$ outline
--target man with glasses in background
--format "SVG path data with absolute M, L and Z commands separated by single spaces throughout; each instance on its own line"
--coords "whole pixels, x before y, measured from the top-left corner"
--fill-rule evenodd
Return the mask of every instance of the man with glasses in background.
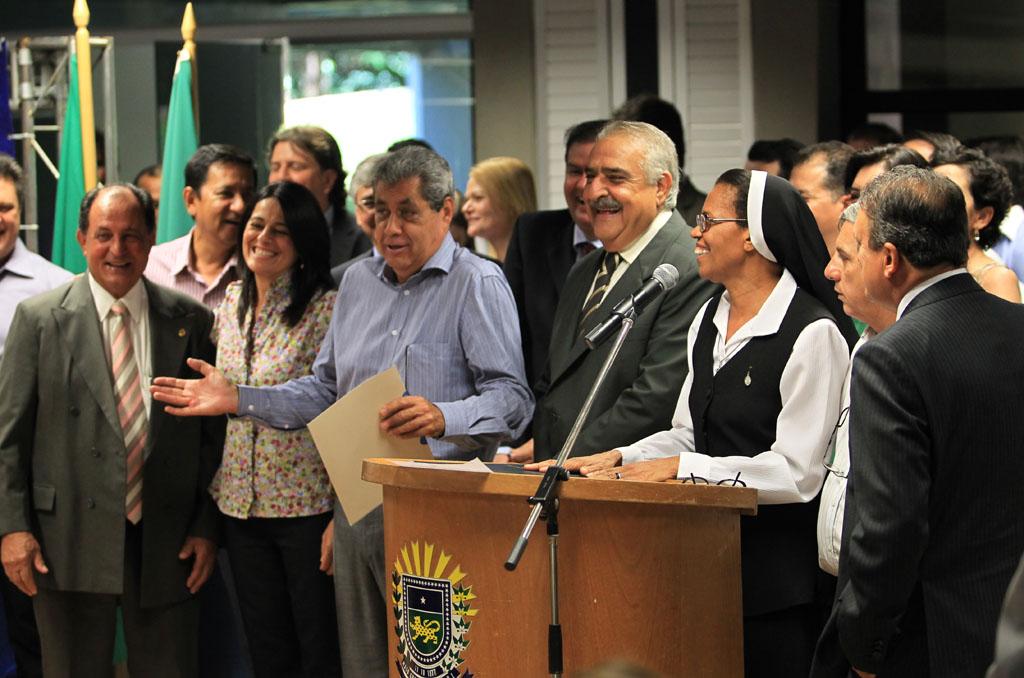
M 359 228 L 372 243 L 374 238 L 375 218 L 375 210 L 373 186 L 373 178 L 377 165 L 385 158 L 387 154 L 378 154 L 369 156 L 359 163 L 350 180 L 350 189 L 355 202 L 355 222 Z M 360 260 L 379 255 L 375 245 L 371 248 L 338 265 L 332 267 L 331 274 L 336 284 L 340 284 L 346 270 Z

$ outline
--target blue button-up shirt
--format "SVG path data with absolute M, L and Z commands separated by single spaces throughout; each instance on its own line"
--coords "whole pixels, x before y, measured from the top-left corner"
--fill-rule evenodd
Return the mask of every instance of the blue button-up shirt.
M 1024 223 L 1024 209 L 1019 205 L 1012 205 L 1003 221 L 999 226 L 1001 233 L 1000 238 L 992 248 L 999 256 L 1005 265 L 1014 270 L 1018 277 L 1024 280 L 1024 231 L 1021 227 Z
M 351 267 L 341 283 L 329 330 L 315 362 L 312 375 L 277 386 L 262 388 L 239 387 L 239 415 L 251 416 L 280 429 L 302 427 L 358 384 L 395 364 L 410 394 L 424 397 L 440 408 L 445 420 L 444 437 L 427 441 L 436 459 L 492 458 L 499 443 L 520 435 L 533 414 L 533 398 L 526 384 L 515 303 L 500 268 L 459 246 L 449 235 L 420 271 L 400 285 L 382 257 L 371 257 Z
M 9 327 L 12 321 L 16 307 L 23 300 L 50 290 L 66 282 L 73 277 L 71 273 L 51 263 L 28 249 L 20 239 L 16 239 L 14 249 L 6 262 L 0 268 L 0 358 L 2 358 L 4 345 Z

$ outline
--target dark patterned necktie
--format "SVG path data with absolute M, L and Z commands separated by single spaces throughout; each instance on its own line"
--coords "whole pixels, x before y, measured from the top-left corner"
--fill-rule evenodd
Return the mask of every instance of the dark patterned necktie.
M 578 261 L 594 251 L 597 248 L 590 242 L 585 241 L 578 243 L 574 246 L 576 251 L 576 261 Z
M 600 305 L 610 284 L 612 277 L 621 257 L 618 253 L 605 252 L 594 282 L 593 288 L 582 309 L 578 329 L 578 334 L 582 333 L 588 318 Z

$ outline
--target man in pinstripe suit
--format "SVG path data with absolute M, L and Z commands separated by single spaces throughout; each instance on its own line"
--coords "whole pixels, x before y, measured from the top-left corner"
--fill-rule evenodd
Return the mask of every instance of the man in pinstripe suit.
M 1024 356 L 1018 347 L 1024 333 L 1024 309 L 984 292 L 964 269 L 968 239 L 964 198 L 954 184 L 928 170 L 903 166 L 882 175 L 866 188 L 853 230 L 867 296 L 896 312 L 897 322 L 859 350 L 853 364 L 850 419 L 851 466 L 836 601 L 816 652 L 812 676 L 846 676 L 851 668 L 859 676 L 981 676 L 991 661 L 1001 600 L 1024 546 L 1024 456 L 1020 453 L 1024 444 Z

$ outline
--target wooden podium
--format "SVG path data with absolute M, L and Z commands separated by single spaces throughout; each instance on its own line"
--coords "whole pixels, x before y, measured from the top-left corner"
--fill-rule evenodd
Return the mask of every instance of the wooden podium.
M 669 676 L 737 677 L 743 674 L 739 515 L 756 513 L 756 490 L 736 487 L 573 478 L 560 487 L 559 596 L 566 676 L 612 659 L 627 659 Z M 540 475 L 464 472 L 404 467 L 389 459 L 365 460 L 362 479 L 383 485 L 386 570 L 391 578 L 390 675 L 400 676 L 401 651 L 415 659 L 415 667 L 404 669 L 404 675 L 425 678 L 471 675 L 477 678 L 538 677 L 547 675 L 547 634 L 550 617 L 549 550 L 544 522 L 539 522 L 517 570 L 508 572 L 503 565 L 531 509 L 526 500 L 537 488 Z

